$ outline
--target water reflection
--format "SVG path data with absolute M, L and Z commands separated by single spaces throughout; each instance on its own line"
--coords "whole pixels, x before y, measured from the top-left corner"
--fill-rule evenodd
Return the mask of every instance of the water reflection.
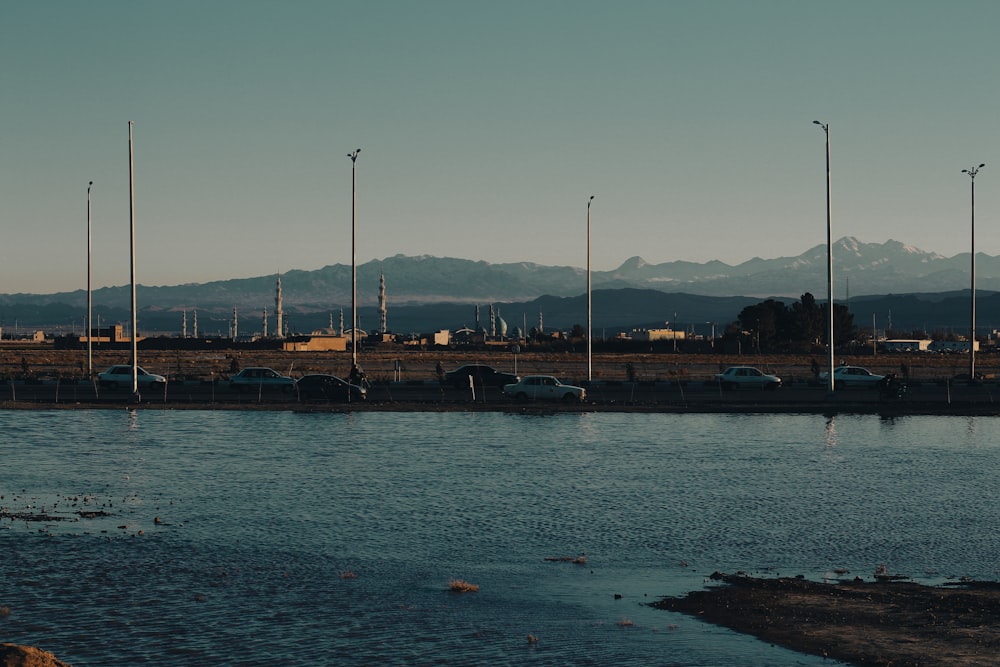
M 829 415 L 827 419 L 825 430 L 825 442 L 827 447 L 835 447 L 837 443 L 837 438 L 835 420 L 835 415 Z

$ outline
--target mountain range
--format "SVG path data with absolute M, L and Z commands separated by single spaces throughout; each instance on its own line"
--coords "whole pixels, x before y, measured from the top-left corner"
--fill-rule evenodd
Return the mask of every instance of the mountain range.
M 390 331 L 425 331 L 476 324 L 473 304 L 482 304 L 481 322 L 488 319 L 488 304 L 496 304 L 511 327 L 537 327 L 540 314 L 548 327 L 564 328 L 586 320 L 586 270 L 576 267 L 518 263 L 495 264 L 465 259 L 397 255 L 357 266 L 359 312 L 363 328 L 372 329 L 376 321 L 380 275 L 385 277 Z M 717 260 L 701 263 L 680 261 L 652 264 L 639 257 L 630 258 L 613 271 L 592 271 L 594 326 L 623 328 L 681 323 L 730 322 L 743 307 L 769 297 L 791 302 L 807 292 L 825 302 L 827 250 L 825 243 L 794 257 L 755 258 L 733 266 Z M 878 295 L 914 295 L 918 302 L 935 301 L 935 321 L 944 310 L 940 304 L 950 298 L 968 301 L 969 253 L 946 257 L 895 241 L 872 245 L 847 236 L 833 246 L 835 300 L 871 304 Z M 234 308 L 241 314 L 240 331 L 259 329 L 263 308 L 273 317 L 277 276 L 273 275 L 171 286 L 138 286 L 142 330 L 180 330 L 180 310 L 198 311 L 203 331 L 225 330 Z M 339 311 L 351 309 L 351 266 L 339 264 L 312 270 L 292 270 L 280 275 L 284 312 L 299 332 L 339 323 Z M 70 319 L 81 322 L 86 310 L 86 289 L 53 294 L 0 294 L 0 321 L 9 328 L 14 322 L 67 325 Z M 131 294 L 128 286 L 98 288 L 93 294 L 95 310 L 106 322 L 127 321 Z M 984 292 L 1000 291 L 1000 258 L 977 253 L 977 288 Z M 956 306 L 956 321 L 943 326 L 960 326 L 962 312 Z M 866 317 L 875 311 L 865 305 Z

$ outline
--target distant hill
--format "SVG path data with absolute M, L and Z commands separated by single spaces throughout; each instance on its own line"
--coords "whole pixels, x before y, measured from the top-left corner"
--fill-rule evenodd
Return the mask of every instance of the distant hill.
M 547 328 L 565 328 L 586 321 L 586 273 L 582 268 L 524 263 L 495 264 L 464 259 L 398 255 L 358 266 L 360 326 L 371 330 L 378 321 L 376 309 L 380 273 L 386 278 L 390 330 L 405 332 L 474 325 L 474 304 L 482 305 L 481 321 L 486 321 L 489 303 L 497 304 L 510 327 L 537 327 L 540 311 Z M 797 256 L 771 259 L 754 258 L 734 266 L 718 261 L 698 263 L 680 261 L 652 264 L 634 256 L 612 271 L 593 271 L 594 327 L 625 329 L 641 326 L 661 326 L 668 321 L 691 324 L 732 321 L 744 306 L 772 296 L 789 302 L 810 291 L 821 302 L 826 298 L 826 247 L 823 243 Z M 937 319 L 942 326 L 958 327 L 969 319 L 960 306 L 963 297 L 968 304 L 969 254 L 949 258 L 894 241 L 869 245 L 847 236 L 834 243 L 835 299 L 866 311 L 856 316 L 864 327 L 873 312 L 883 321 L 891 307 L 894 326 L 912 328 Z M 141 330 L 180 331 L 181 311 L 187 310 L 189 332 L 197 308 L 200 332 L 226 334 L 234 306 L 240 314 L 240 332 L 260 331 L 263 310 L 267 308 L 273 329 L 276 274 L 257 277 L 171 286 L 137 287 Z M 351 266 L 334 265 L 311 271 L 293 270 L 281 275 L 285 317 L 298 332 L 339 324 L 341 308 L 350 316 Z M 53 294 L 0 294 L 0 325 L 82 327 L 86 306 L 86 290 Z M 129 320 L 130 293 L 127 285 L 94 290 L 95 314 L 104 324 Z M 977 255 L 977 280 L 984 326 L 990 314 L 985 301 L 987 292 L 1000 290 L 1000 257 Z M 940 297 L 928 311 L 933 294 L 950 295 Z M 952 298 L 956 304 L 952 310 L 945 306 Z

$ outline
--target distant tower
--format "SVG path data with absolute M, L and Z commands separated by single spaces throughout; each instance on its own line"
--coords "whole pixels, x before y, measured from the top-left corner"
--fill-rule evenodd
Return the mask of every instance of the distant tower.
M 538 332 L 543 334 L 544 330 L 543 317 L 542 311 L 539 311 L 538 328 Z
M 496 315 L 494 306 L 491 302 L 489 309 L 489 313 L 490 329 L 489 328 L 490 337 L 492 338 L 496 336 Z
M 477 333 L 481 331 L 480 318 L 480 308 L 478 304 L 475 304 L 475 330 Z
M 193 311 L 193 337 L 198 339 L 198 328 L 197 315 L 197 311 L 195 308 Z
M 387 310 L 386 303 L 385 282 L 384 273 L 380 273 L 379 296 L 380 329 L 379 331 L 384 334 L 387 330 Z
M 263 337 L 267 339 L 268 333 L 268 315 L 266 305 L 263 309 L 263 316 L 262 320 L 263 328 Z
M 345 331 L 344 326 L 344 312 L 342 307 L 340 308 L 339 327 L 340 336 L 344 336 Z
M 330 311 L 329 316 L 329 322 L 328 329 L 329 327 L 330 332 L 332 332 L 334 328 L 333 317 L 333 311 Z
M 283 317 L 283 305 L 281 281 L 280 274 L 277 276 L 275 302 L 276 312 L 276 333 L 279 338 L 284 338 Z
M 182 338 L 187 338 L 187 315 L 186 310 L 183 310 L 182 323 Z
M 237 308 L 234 304 L 231 330 L 232 336 L 233 341 L 238 338 L 238 317 Z

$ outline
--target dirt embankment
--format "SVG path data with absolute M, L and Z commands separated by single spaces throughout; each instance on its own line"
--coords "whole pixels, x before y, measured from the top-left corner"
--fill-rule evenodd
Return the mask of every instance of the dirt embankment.
M 795 650 L 862 665 L 880 665 L 897 667 L 938 666 L 985 666 L 998 664 L 1000 653 L 1000 584 L 992 582 L 969 582 L 953 587 L 933 587 L 898 581 L 820 583 L 794 578 L 762 579 L 743 576 L 715 574 L 712 578 L 726 583 L 679 598 L 666 598 L 651 605 L 657 608 L 684 613 Z

